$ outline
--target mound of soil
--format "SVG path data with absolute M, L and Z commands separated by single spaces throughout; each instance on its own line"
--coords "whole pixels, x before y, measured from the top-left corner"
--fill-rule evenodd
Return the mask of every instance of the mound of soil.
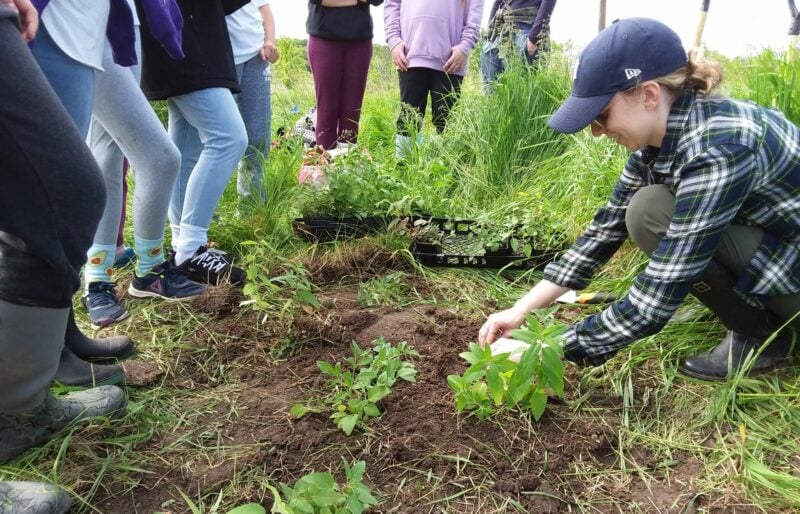
M 214 434 L 216 448 L 202 459 L 166 463 L 142 477 L 139 486 L 123 492 L 112 487 L 98 503 L 109 512 L 157 512 L 173 498 L 181 505 L 177 490 L 190 491 L 195 495 L 213 492 L 243 472 L 257 468 L 270 476 L 271 481 L 291 483 L 310 471 L 330 470 L 342 481 L 342 461 L 366 460 L 365 482 L 380 495 L 381 503 L 373 512 L 427 513 L 432 512 L 575 512 L 577 504 L 591 503 L 593 512 L 620 512 L 619 505 L 638 506 L 640 512 L 689 512 L 701 499 L 695 482 L 703 467 L 688 457 L 664 463 L 653 455 L 625 455 L 627 472 L 597 474 L 594 480 L 592 470 L 620 469 L 617 408 L 612 401 L 605 411 L 572 409 L 567 401 L 554 401 L 539 423 L 512 412 L 487 421 L 457 414 L 446 376 L 463 373 L 467 364 L 458 356 L 475 337 L 482 321 L 435 306 L 418 305 L 406 308 L 361 308 L 356 301 L 357 285 L 334 285 L 321 293 L 322 309 L 296 318 L 292 338 L 302 345 L 276 359 L 264 359 L 284 337 L 251 329 L 233 329 L 239 325 L 256 326 L 255 320 L 235 318 L 230 297 L 205 307 L 220 315 L 218 331 L 231 337 L 221 337 L 217 355 L 240 380 L 241 386 L 219 386 L 201 377 L 203 369 L 183 370 L 192 375 L 193 387 L 203 387 L 220 403 L 199 422 L 202 432 Z M 380 406 L 383 415 L 370 421 L 368 432 L 347 436 L 325 415 L 310 414 L 298 420 L 291 417 L 289 411 L 294 404 L 320 395 L 326 380 L 317 367 L 317 361 L 342 362 L 350 356 L 352 340 L 365 347 L 381 336 L 394 343 L 404 340 L 421 354 L 413 360 L 418 372 L 416 383 L 399 382 Z M 156 436 L 143 450 L 167 448 L 196 428 Z M 567 394 L 575 394 L 579 371 L 567 368 Z M 329 282 L 340 272 L 319 270 L 320 277 Z M 241 500 L 270 502 L 254 491 Z

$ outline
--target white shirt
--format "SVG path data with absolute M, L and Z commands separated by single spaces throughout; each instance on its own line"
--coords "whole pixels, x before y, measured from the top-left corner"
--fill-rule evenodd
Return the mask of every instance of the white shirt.
M 42 13 L 41 18 L 48 32 L 58 47 L 67 55 L 73 59 L 87 66 L 103 71 L 102 60 L 110 7 L 110 0 L 51 0 Z
M 240 64 L 249 60 L 259 54 L 264 42 L 265 37 L 262 18 L 259 10 L 261 6 L 270 4 L 268 0 L 251 0 L 250 2 L 226 17 L 235 64 Z
M 134 22 L 134 26 L 140 26 L 140 22 L 134 2 L 134 0 L 127 0 L 127 4 L 128 3 L 132 13 Z

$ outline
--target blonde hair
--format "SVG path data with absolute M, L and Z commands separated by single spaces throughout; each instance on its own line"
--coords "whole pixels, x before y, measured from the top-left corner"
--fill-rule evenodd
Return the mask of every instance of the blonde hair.
M 714 93 L 721 83 L 723 79 L 723 72 L 720 65 L 712 61 L 702 59 L 696 62 L 690 61 L 685 65 L 673 72 L 663 76 L 653 79 L 657 83 L 668 90 L 675 95 L 685 92 L 689 92 L 704 96 L 708 96 Z

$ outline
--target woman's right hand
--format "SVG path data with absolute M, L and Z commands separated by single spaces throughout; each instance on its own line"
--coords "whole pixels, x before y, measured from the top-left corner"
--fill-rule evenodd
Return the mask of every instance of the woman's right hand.
M 408 65 L 408 61 L 406 57 L 405 50 L 405 45 L 401 42 L 394 46 L 391 50 L 392 59 L 394 63 L 398 70 L 403 72 L 407 71 Z
M 522 324 L 524 320 L 526 312 L 518 307 L 513 307 L 490 315 L 480 329 L 478 336 L 478 344 L 482 347 L 493 342 L 500 337 L 509 337 L 510 331 L 519 328 Z

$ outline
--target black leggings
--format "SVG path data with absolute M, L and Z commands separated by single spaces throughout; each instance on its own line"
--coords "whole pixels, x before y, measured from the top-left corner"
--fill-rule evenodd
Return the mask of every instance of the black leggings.
M 419 132 L 427 105 L 428 94 L 430 93 L 432 104 L 432 121 L 438 132 L 442 132 L 445 128 L 447 116 L 460 94 L 463 77 L 428 68 L 409 68 L 404 72 L 398 72 L 401 100 L 403 104 L 401 113 L 398 119 L 398 132 L 403 135 L 409 135 L 409 131 L 412 126 Z

